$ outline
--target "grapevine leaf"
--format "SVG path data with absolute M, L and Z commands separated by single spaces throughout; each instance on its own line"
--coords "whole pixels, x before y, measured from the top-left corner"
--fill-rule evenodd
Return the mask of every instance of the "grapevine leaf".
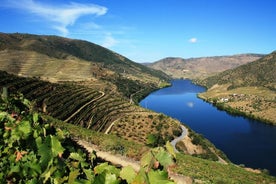
M 38 113 L 33 113 L 33 121 L 34 123 L 38 122 L 39 118 L 39 117 Z
M 19 165 L 13 165 L 10 170 L 8 175 L 10 175 L 14 173 L 19 173 L 20 172 L 20 168 Z
M 31 180 L 26 181 L 26 184 L 35 184 L 39 183 L 37 179 L 36 178 L 32 178 Z
M 125 180 L 129 183 L 132 183 L 136 175 L 136 173 L 132 167 L 130 166 L 129 166 L 122 168 L 122 169 L 120 173 L 120 177 Z
M 83 169 L 84 174 L 85 172 L 86 177 L 90 182 L 90 184 L 93 180 L 94 182 L 94 177 L 95 177 L 93 172 L 92 169 Z
M 77 178 L 79 174 L 79 170 L 73 170 L 75 171 L 71 171 L 69 175 L 68 184 L 73 184 L 76 179 Z
M 7 112 L 0 112 L 0 121 L 3 121 L 6 117 L 8 114 Z
M 132 182 L 134 184 L 140 184 L 149 183 L 148 178 L 147 176 L 144 168 L 141 168 L 139 172 L 136 176 Z
M 166 148 L 169 153 L 175 158 L 176 158 L 176 154 L 174 148 L 170 142 L 168 140 L 166 143 Z
M 118 170 L 115 166 L 111 165 L 107 165 L 109 164 L 106 162 L 104 163 L 103 163 L 99 165 L 94 168 L 95 174 L 100 174 L 106 171 L 110 173 L 112 173 L 116 175 L 117 176 L 119 176 L 120 173 L 118 172 L 120 172 L 119 169 Z
M 96 176 L 95 179 L 94 184 L 118 184 L 120 183 L 115 174 L 107 172 L 108 171 L 104 171 L 104 172 Z
M 24 98 L 22 102 L 26 107 L 30 108 L 31 106 L 31 102 L 28 100 Z
M 51 167 L 51 168 L 44 171 L 44 173 L 42 173 L 41 177 L 44 178 L 43 184 L 44 183 L 48 182 L 47 181 L 56 170 L 57 168 L 54 166 Z
M 59 141 L 55 136 L 50 135 L 46 137 L 44 142 L 43 143 L 41 137 L 39 137 L 36 139 L 36 143 L 38 148 L 38 153 L 41 157 L 42 168 L 43 167 L 47 167 L 53 161 L 54 157 L 58 157 L 57 156 L 62 154 L 64 150 L 64 149 Z
M 32 128 L 29 121 L 21 121 L 17 127 L 17 130 L 16 130 L 21 138 L 26 139 L 30 134 L 32 130 Z
M 142 167 L 147 168 L 151 167 L 152 162 L 154 159 L 153 155 L 151 151 L 147 152 L 146 155 L 145 153 L 141 159 L 140 163 Z
M 40 161 L 42 168 L 46 168 L 51 160 L 53 156 L 50 151 L 50 147 L 49 138 L 51 137 L 47 136 L 45 141 L 43 144 L 42 139 L 43 138 L 39 137 L 36 140 L 36 142 L 38 150 L 38 154 L 41 156 Z
M 155 156 L 156 158 L 160 163 L 160 164 L 166 168 L 169 168 L 167 167 L 173 164 L 173 162 L 172 158 L 170 154 L 164 150 L 160 150 Z
M 169 180 L 168 179 L 168 173 L 165 171 L 158 170 L 154 171 L 155 170 L 150 170 L 148 174 L 149 182 L 151 184 L 156 184 L 154 183 L 163 184 L 173 184 L 175 183 Z
M 55 156 L 59 155 L 63 153 L 65 149 L 62 147 L 61 142 L 56 138 L 58 137 L 50 135 L 51 141 L 51 150 L 53 154 L 53 156 Z
M 70 153 L 69 159 L 70 158 L 77 161 L 81 162 L 85 160 L 77 153 L 73 152 L 74 153 Z

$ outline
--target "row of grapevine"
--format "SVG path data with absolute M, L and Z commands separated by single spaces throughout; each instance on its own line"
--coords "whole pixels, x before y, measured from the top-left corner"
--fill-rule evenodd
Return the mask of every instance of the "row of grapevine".
M 61 84 L 51 83 L 34 78 L 27 78 L 14 76 L 4 72 L 0 72 L 0 87 L 7 87 L 10 92 L 20 92 L 29 99 L 36 102 L 37 108 L 42 111 L 43 111 L 56 118 L 67 122 L 93 129 L 99 131 L 103 131 L 114 121 L 118 118 L 124 116 L 124 113 L 134 111 L 134 107 L 129 103 L 129 101 L 120 97 L 95 90 L 91 87 L 83 86 L 73 83 Z
M 36 112 L 32 110 L 31 102 L 26 99 L 21 95 L 7 95 L 5 88 L 0 98 L 0 183 L 25 183 L 29 184 L 44 183 L 53 183 L 57 184 L 62 183 L 88 183 L 92 184 L 105 183 L 135 183 L 139 184 L 146 183 L 162 183 L 171 184 L 175 182 L 168 179 L 168 172 L 170 168 L 174 163 L 172 158 L 176 155 L 172 152 L 173 148 L 168 143 L 165 148 L 160 147 L 151 150 L 142 157 L 141 162 L 141 168 L 138 172 L 129 166 L 120 168 L 110 165 L 106 162 L 102 162 L 97 159 L 97 153 L 89 153 L 83 148 L 78 145 L 70 138 L 69 134 L 62 130 L 53 126 L 55 124 L 53 119 L 50 120 L 41 116 Z

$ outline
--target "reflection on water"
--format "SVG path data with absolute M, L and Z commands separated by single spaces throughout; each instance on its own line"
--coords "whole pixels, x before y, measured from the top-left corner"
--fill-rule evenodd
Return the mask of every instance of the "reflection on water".
M 231 161 L 237 164 L 243 164 L 249 167 L 258 168 L 265 168 L 269 170 L 271 174 L 276 175 L 276 127 L 271 126 L 245 118 L 236 116 L 232 116 L 223 111 L 218 110 L 210 104 L 198 98 L 195 94 L 205 91 L 203 87 L 192 84 L 190 80 L 174 80 L 171 87 L 165 88 L 154 92 L 141 101 L 140 105 L 149 109 L 166 114 L 177 119 L 191 127 L 195 131 L 202 134 L 212 142 L 220 149 L 225 152 Z

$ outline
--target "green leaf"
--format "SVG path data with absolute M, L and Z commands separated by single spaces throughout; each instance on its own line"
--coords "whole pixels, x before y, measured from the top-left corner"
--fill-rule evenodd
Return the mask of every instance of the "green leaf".
M 16 129 L 16 132 L 17 130 L 19 136 L 24 139 L 25 139 L 29 136 L 32 131 L 32 129 L 31 125 L 29 121 L 21 121 L 18 125 Z
M 50 164 L 51 164 L 54 158 L 61 154 L 62 154 L 65 149 L 62 146 L 60 142 L 55 136 L 49 135 L 44 139 L 46 140 L 43 142 L 40 136 L 36 139 L 36 143 L 38 148 L 38 153 L 41 157 L 41 159 L 42 167 L 46 167 Z
M 160 163 L 160 164 L 166 168 L 174 163 L 170 154 L 164 150 L 160 150 L 155 156 L 156 158 Z
M 120 172 L 119 169 L 118 170 L 115 166 L 111 165 L 107 165 L 109 164 L 106 162 L 104 163 L 103 163 L 99 165 L 94 168 L 95 174 L 100 174 L 106 171 L 110 173 L 112 173 L 116 175 L 117 176 L 119 176 L 120 173 L 118 172 Z
M 176 154 L 174 148 L 170 142 L 168 141 L 167 141 L 165 146 L 166 146 L 167 151 L 175 158 L 176 158 Z
M 28 100 L 24 98 L 22 102 L 26 107 L 30 108 L 31 106 L 31 102 Z
M 46 137 L 46 139 L 44 143 L 42 142 L 42 138 L 40 137 L 37 138 L 36 141 L 37 146 L 38 150 L 38 155 L 40 155 L 41 156 L 40 161 L 42 168 L 46 169 L 50 161 L 52 162 L 53 156 L 51 152 L 50 151 L 50 145 L 49 141 L 50 137 L 48 137 L 50 136 Z
M 55 166 L 51 166 L 53 167 L 50 167 L 50 169 L 45 170 L 44 173 L 42 173 L 41 177 L 44 178 L 43 184 L 44 183 L 48 182 L 47 181 L 56 170 L 57 168 Z
M 147 152 L 147 153 L 143 155 L 140 161 L 140 165 L 144 168 L 150 168 L 152 166 L 154 159 L 153 153 L 151 151 Z
M 76 179 L 77 178 L 79 174 L 79 170 L 73 170 L 75 171 L 71 171 L 69 175 L 68 184 L 73 184 Z
M 106 171 L 104 171 L 104 172 L 96 176 L 94 183 L 95 184 L 119 184 L 120 182 L 117 178 L 115 174 L 109 173 Z
M 3 121 L 6 117 L 8 114 L 7 112 L 0 112 L 0 121 Z
M 120 177 L 125 180 L 129 183 L 132 183 L 136 176 L 136 172 L 134 170 L 131 166 L 129 166 L 122 168 L 122 169 L 120 173 Z
M 33 113 L 33 121 L 34 123 L 38 122 L 39 118 L 39 117 L 38 113 Z
M 134 179 L 132 183 L 135 184 L 140 184 L 149 183 L 149 181 L 144 168 L 141 168 L 140 170 Z
M 50 135 L 51 139 L 51 150 L 54 156 L 56 156 L 63 153 L 65 149 L 62 147 L 61 142 L 56 138 L 58 137 Z
M 70 153 L 69 159 L 70 158 L 77 161 L 81 162 L 84 161 L 84 157 L 83 159 L 79 153 L 72 152 L 74 153 Z
M 95 176 L 92 170 L 93 169 L 83 169 L 84 174 L 85 172 L 86 177 L 90 182 L 90 184 L 93 180 L 94 181 Z
M 155 170 L 157 171 L 151 170 L 150 170 L 148 174 L 149 182 L 151 184 L 173 184 L 175 183 L 169 180 L 168 179 L 168 173 L 165 171 Z

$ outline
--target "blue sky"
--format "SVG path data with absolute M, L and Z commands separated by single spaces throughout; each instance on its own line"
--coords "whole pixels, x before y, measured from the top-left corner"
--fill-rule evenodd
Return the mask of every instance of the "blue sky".
M 11 33 L 15 32 L 37 34 L 56 35 L 85 40 L 101 45 L 121 54 L 136 62 L 152 62 L 167 57 L 181 57 L 185 58 L 210 56 L 227 55 L 246 53 L 259 53 L 268 54 L 276 49 L 276 0 L 155 0 L 73 0 L 69 1 L 61 0 L 1 0 L 0 7 L 0 32 Z

